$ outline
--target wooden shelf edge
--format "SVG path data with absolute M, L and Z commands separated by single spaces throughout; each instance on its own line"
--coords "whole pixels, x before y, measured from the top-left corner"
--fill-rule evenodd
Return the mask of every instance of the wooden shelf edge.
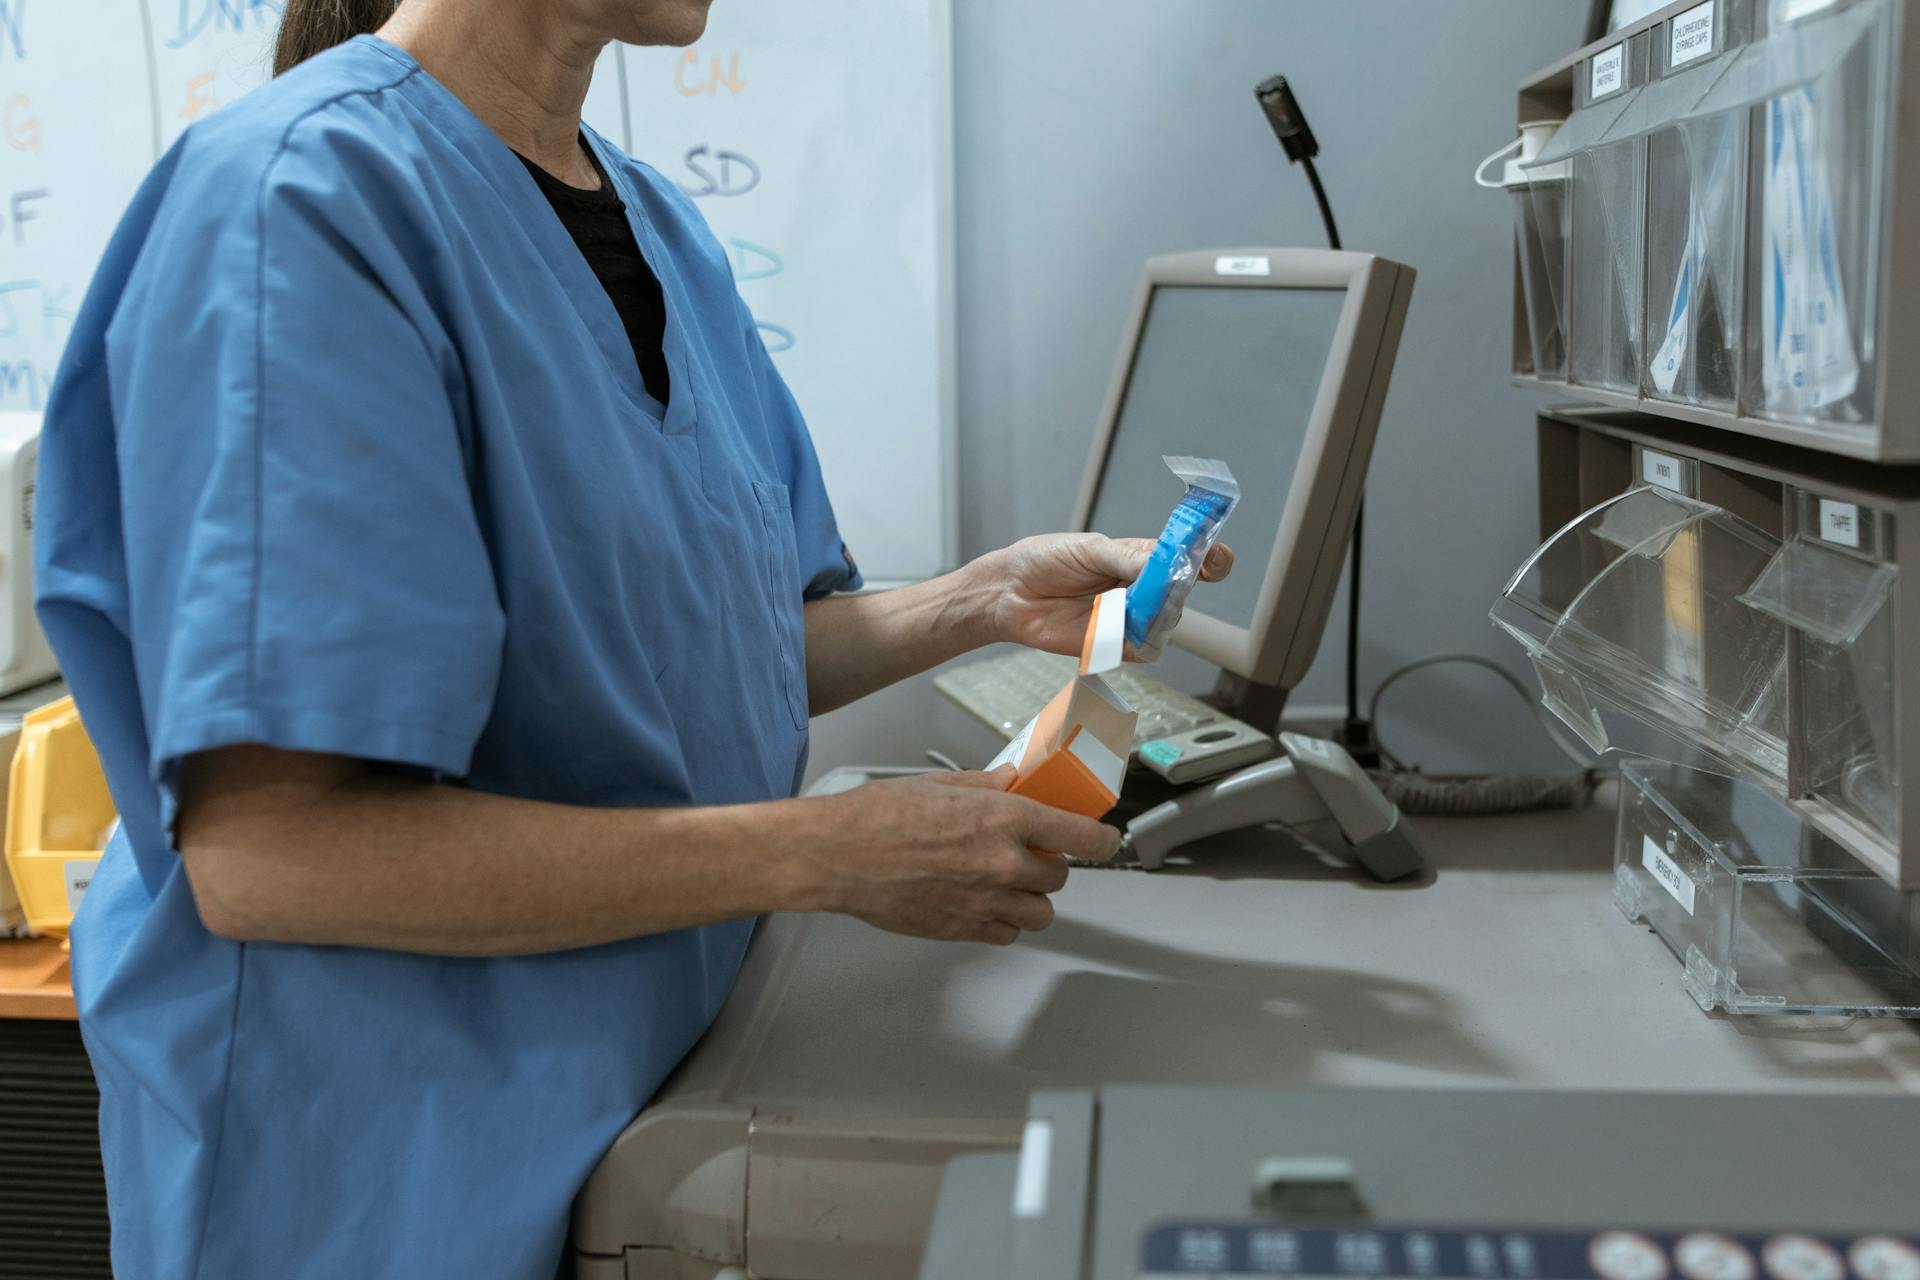
M 75 1021 L 77 1013 L 71 989 L 69 958 L 58 939 L 48 938 L 0 939 L 0 1019 L 57 1020 Z

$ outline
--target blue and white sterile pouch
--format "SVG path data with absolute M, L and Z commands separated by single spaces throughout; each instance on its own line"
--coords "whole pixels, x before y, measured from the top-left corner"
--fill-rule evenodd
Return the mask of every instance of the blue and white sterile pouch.
M 1167 455 L 1163 460 L 1188 488 L 1172 511 L 1145 567 L 1127 592 L 1125 633 L 1128 645 L 1146 655 L 1156 654 L 1180 619 L 1186 599 L 1198 579 L 1202 563 L 1217 540 L 1220 529 L 1240 498 L 1240 488 L 1227 464 L 1218 460 Z
M 1800 86 L 1767 103 L 1763 192 L 1762 368 L 1764 402 L 1771 411 L 1805 415 L 1852 395 L 1860 374 L 1838 262 L 1829 158 L 1822 137 L 1814 89 Z

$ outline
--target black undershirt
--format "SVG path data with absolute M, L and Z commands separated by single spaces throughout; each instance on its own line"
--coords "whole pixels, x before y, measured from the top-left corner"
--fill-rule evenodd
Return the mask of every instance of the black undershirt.
M 582 147 L 600 177 L 601 189 L 594 192 L 575 188 L 552 176 L 524 156 L 520 157 L 612 301 L 629 338 L 646 390 L 664 406 L 669 401 L 670 379 L 663 346 L 666 322 L 665 304 L 660 283 L 642 255 L 626 215 L 626 206 L 583 138 Z

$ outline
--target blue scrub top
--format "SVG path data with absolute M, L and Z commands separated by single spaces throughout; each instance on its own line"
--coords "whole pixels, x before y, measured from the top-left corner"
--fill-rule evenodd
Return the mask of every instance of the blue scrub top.
M 665 292 L 671 403 L 650 399 L 616 310 L 521 163 L 476 117 L 396 46 L 364 37 L 308 62 L 189 131 L 152 172 L 111 243 L 81 314 L 47 415 L 39 475 L 38 581 L 41 615 L 105 764 L 123 819 L 74 925 L 74 986 L 99 1084 L 116 1269 L 126 1277 L 552 1276 L 573 1195 L 601 1153 L 710 1023 L 733 981 L 751 926 L 746 921 L 527 959 L 451 959 L 369 950 L 226 942 L 202 928 L 170 836 L 179 763 L 191 753 L 243 742 L 395 762 L 490 792 L 589 806 L 713 805 L 789 796 L 801 777 L 808 742 L 802 602 L 855 584 L 803 422 L 736 291 L 724 250 L 675 186 L 590 134 Z

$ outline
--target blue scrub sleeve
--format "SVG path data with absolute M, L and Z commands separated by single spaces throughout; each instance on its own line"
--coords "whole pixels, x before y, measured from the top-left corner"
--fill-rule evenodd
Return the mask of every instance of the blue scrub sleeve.
M 258 163 L 240 192 L 216 163 L 190 180 L 207 189 L 177 194 L 145 252 L 107 343 L 121 460 L 133 640 L 156 781 L 166 788 L 170 823 L 173 773 L 187 754 L 241 742 L 395 762 L 460 776 L 492 708 L 505 625 L 469 479 L 474 461 L 454 410 L 465 381 L 454 349 L 420 290 L 409 257 L 429 250 L 408 236 L 408 175 L 356 169 L 353 155 L 303 156 L 297 129 L 260 180 Z

